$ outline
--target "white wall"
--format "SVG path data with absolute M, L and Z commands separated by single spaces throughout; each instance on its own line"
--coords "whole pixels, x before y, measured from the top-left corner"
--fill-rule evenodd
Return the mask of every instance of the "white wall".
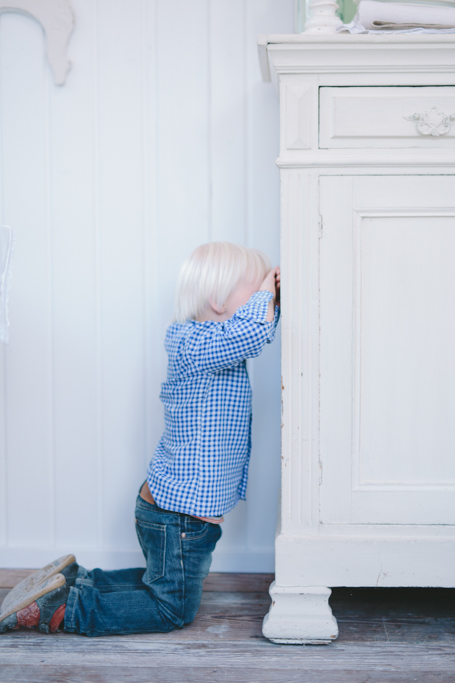
M 1 222 L 16 228 L 17 245 L 10 306 L 10 346 L 0 348 L 0 566 L 38 566 L 66 551 L 75 552 L 81 564 L 110 568 L 143 564 L 132 520 L 135 497 L 164 424 L 158 388 L 165 375 L 164 333 L 171 316 L 174 286 L 180 264 L 194 247 L 209 240 L 225 239 L 263 248 L 277 263 L 279 251 L 279 180 L 274 161 L 278 151 L 278 101 L 272 86 L 261 82 L 256 49 L 257 33 L 293 33 L 293 0 L 72 0 L 77 24 L 68 49 L 73 68 L 64 87 L 55 86 L 44 53 L 42 28 L 30 18 L 13 13 L 0 16 L 0 48 Z M 279 341 L 250 366 L 254 398 L 254 442 L 247 501 L 228 515 L 212 569 L 229 571 L 273 571 L 273 547 L 279 478 L 280 440 Z

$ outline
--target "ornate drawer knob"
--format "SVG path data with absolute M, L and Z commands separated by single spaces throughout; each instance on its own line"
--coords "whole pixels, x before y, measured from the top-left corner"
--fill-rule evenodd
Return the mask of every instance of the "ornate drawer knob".
M 403 117 L 407 120 L 414 121 L 416 124 L 417 130 L 420 134 L 425 135 L 440 136 L 448 133 L 455 119 L 455 114 L 445 114 L 439 111 L 437 107 L 432 107 L 431 109 L 421 113 L 415 113 L 412 115 Z

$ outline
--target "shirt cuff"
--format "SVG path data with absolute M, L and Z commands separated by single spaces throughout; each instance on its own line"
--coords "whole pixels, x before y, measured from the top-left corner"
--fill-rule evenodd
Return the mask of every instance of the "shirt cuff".
M 279 306 L 275 306 L 274 320 L 272 322 L 268 323 L 271 326 L 267 337 L 267 343 L 271 343 L 274 339 L 276 334 L 276 331 L 280 316 L 280 308 Z
M 246 304 L 238 309 L 235 316 L 241 319 L 252 320 L 253 322 L 273 325 L 273 322 L 267 321 L 268 310 L 269 302 L 274 298 L 271 292 L 267 290 L 263 290 L 254 293 Z

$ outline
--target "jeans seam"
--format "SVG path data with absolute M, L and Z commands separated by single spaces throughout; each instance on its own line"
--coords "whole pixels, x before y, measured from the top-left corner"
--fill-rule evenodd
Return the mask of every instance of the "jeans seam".
M 76 605 L 76 599 L 77 595 L 73 598 L 71 610 L 71 615 L 69 619 L 70 625 L 69 623 L 69 628 L 74 629 L 75 629 L 74 621 L 74 617 Z M 77 589 L 75 587 L 71 587 L 68 597 L 69 599 L 72 593 L 72 588 L 76 593 Z M 68 601 L 67 599 L 67 603 L 65 611 L 64 624 L 66 620 L 66 610 L 68 606 Z
M 203 538 L 208 534 L 209 530 L 209 528 L 207 528 L 203 533 L 193 532 L 198 535 L 192 536 L 192 532 L 187 533 L 186 540 L 189 541 L 193 541 L 199 540 Z
M 136 523 L 140 526 L 144 526 L 148 528 L 155 529 L 161 531 L 167 527 L 168 525 L 164 524 L 160 524 L 152 522 L 147 522 L 136 518 Z
M 103 585 L 96 586 L 99 591 L 104 593 L 109 592 L 115 592 L 123 590 L 137 590 L 146 589 L 145 584 L 107 584 Z
M 184 622 L 185 614 L 186 589 L 185 574 L 184 562 L 183 555 L 182 532 L 182 516 L 180 519 L 180 532 L 179 536 L 180 554 L 181 565 L 182 577 L 182 612 L 181 616 L 182 622 Z M 185 531 L 187 526 L 184 523 Z

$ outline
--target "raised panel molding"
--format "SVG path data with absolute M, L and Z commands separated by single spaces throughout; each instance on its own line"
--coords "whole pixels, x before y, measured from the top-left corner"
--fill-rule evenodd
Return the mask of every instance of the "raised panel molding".
M 433 148 L 440 149 L 454 146 L 455 130 L 452 126 L 455 108 L 455 88 L 422 86 L 416 87 L 324 87 L 320 88 L 320 147 L 324 149 L 406 149 L 418 148 L 429 149 Z
M 65 85 L 67 73 L 71 67 L 71 63 L 67 57 L 67 45 L 75 24 L 75 18 L 73 10 L 68 0 L 0 0 L 0 13 L 16 12 L 28 15 L 37 20 L 42 26 L 46 35 L 47 45 L 47 57 L 54 75 L 56 85 Z
M 285 132 L 285 148 L 291 150 L 303 150 L 311 148 L 311 101 L 310 97 L 311 91 L 311 86 L 294 87 L 287 85 L 285 87 L 285 117 L 286 121 Z
M 452 465 L 452 477 L 448 470 L 452 461 L 450 455 L 440 466 L 439 477 L 430 478 L 428 473 L 420 478 L 411 474 L 411 470 L 416 471 L 418 464 L 416 460 L 421 443 L 415 443 L 413 451 L 408 463 L 402 463 L 407 454 L 402 450 L 396 453 L 395 462 L 400 462 L 409 475 L 404 477 L 386 476 L 375 478 L 370 471 L 370 477 L 365 472 L 368 467 L 368 454 L 365 450 L 363 431 L 363 423 L 365 411 L 365 394 L 372 388 L 364 385 L 365 364 L 362 344 L 365 317 L 380 308 L 377 300 L 373 305 L 364 289 L 365 274 L 371 277 L 371 263 L 365 263 L 365 230 L 383 219 L 393 222 L 394 241 L 399 239 L 401 227 L 416 235 L 413 252 L 410 257 L 415 263 L 419 256 L 417 240 L 418 228 L 424 228 L 415 224 L 401 225 L 400 221 L 424 219 L 435 219 L 430 228 L 433 242 L 440 227 L 438 219 L 455 219 L 455 209 L 433 208 L 418 209 L 414 208 L 407 209 L 353 210 L 354 257 L 353 262 L 353 319 L 354 323 L 353 338 L 353 396 L 352 401 L 353 413 L 352 448 L 352 491 L 434 491 L 438 489 L 449 490 L 455 488 L 455 469 Z M 438 459 L 444 459 L 443 444 L 435 445 L 439 442 L 436 436 L 432 437 L 426 433 L 427 447 L 425 462 L 427 467 L 435 470 Z M 401 255 L 399 280 L 412 277 L 413 273 L 406 273 L 405 253 Z M 395 398 L 390 384 L 384 401 L 392 405 Z M 420 334 L 412 334 L 416 345 L 429 326 L 427 323 Z M 448 233 L 454 232 L 452 240 L 455 244 L 455 225 L 453 221 L 445 228 Z M 383 458 L 377 457 L 371 458 L 378 466 L 384 467 Z M 426 291 L 437 299 L 438 293 L 430 290 L 432 283 L 427 283 Z M 389 268 L 386 272 L 389 280 L 398 275 Z M 388 264 L 392 256 L 392 243 L 385 251 L 388 255 Z M 383 221 L 376 229 L 384 234 L 386 226 Z M 371 439 L 375 444 L 381 442 L 382 433 Z M 376 293 L 381 292 L 380 297 L 384 295 L 378 282 L 375 282 Z M 416 377 L 416 385 L 412 393 L 419 391 L 418 381 L 422 381 L 421 377 Z M 409 316 L 416 326 L 416 333 L 418 322 L 415 314 Z M 407 378 L 405 385 L 411 389 L 412 376 Z M 380 258 L 378 248 L 373 249 L 376 261 Z M 393 451 L 395 447 L 394 443 L 389 442 L 387 450 Z M 394 290 L 394 300 L 399 296 L 398 285 Z M 437 288 L 441 297 L 446 288 L 442 286 Z M 398 430 L 395 436 L 399 437 L 400 431 L 406 428 L 404 424 Z M 393 314 L 390 306 L 387 313 L 388 318 Z M 411 436 L 401 446 L 409 445 Z M 450 330 L 442 336 L 446 341 Z M 379 421 L 380 415 L 376 413 L 374 420 Z M 401 402 L 403 408 L 406 412 L 406 402 Z M 425 252 L 420 251 L 421 258 L 425 258 Z M 426 406 L 425 415 L 429 412 L 430 406 Z M 436 450 L 435 456 L 431 457 L 432 449 Z M 444 321 L 448 319 L 449 306 Z M 379 382 L 374 382 L 377 391 Z M 433 396 L 428 390 L 425 395 Z M 435 403 L 434 396 L 429 402 Z M 438 266 L 443 267 L 439 259 Z M 387 438 L 393 437 L 389 432 Z M 379 247 L 376 239 L 375 247 Z M 407 415 L 403 415 L 402 423 Z

